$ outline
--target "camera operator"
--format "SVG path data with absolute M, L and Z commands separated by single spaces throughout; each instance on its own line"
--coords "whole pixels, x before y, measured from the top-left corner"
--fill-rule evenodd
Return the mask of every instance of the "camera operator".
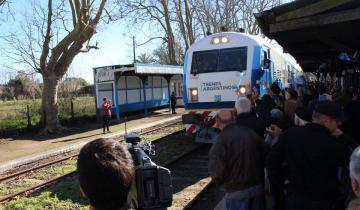
M 100 138 L 88 143 L 82 148 L 78 157 L 77 164 L 78 177 L 81 191 L 85 197 L 89 200 L 91 206 L 90 210 L 125 210 L 130 209 L 127 203 L 128 194 L 135 174 L 133 160 L 131 155 L 125 145 L 122 145 L 117 141 L 113 139 L 108 139 Z

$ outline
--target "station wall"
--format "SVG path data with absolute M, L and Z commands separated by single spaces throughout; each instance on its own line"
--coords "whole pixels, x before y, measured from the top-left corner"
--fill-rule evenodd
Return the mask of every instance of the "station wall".
M 119 114 L 126 112 L 140 110 L 144 110 L 144 95 L 143 84 L 141 80 L 138 76 L 120 76 L 117 82 L 115 81 L 110 81 L 100 82 L 96 83 L 97 94 L 96 99 L 98 117 L 102 117 L 101 110 L 104 96 L 112 101 L 112 114 L 116 116 L 116 97 L 118 101 L 118 108 Z M 164 106 L 164 107 L 169 106 L 169 101 L 168 84 L 165 78 L 161 76 L 148 76 L 145 85 L 146 100 L 147 108 L 152 108 Z M 175 92 L 177 99 L 177 106 L 183 106 L 182 91 L 182 79 L 181 75 L 174 75 L 171 80 L 170 85 L 170 92 Z
M 119 109 L 120 113 L 137 110 L 140 110 L 144 108 L 144 97 L 143 86 L 142 82 L 139 77 L 135 76 L 122 76 L 119 78 L 117 90 L 118 98 Z M 145 87 L 146 91 L 147 108 L 151 108 L 166 105 L 168 104 L 168 85 L 166 81 L 163 77 L 157 76 L 149 76 L 146 81 Z

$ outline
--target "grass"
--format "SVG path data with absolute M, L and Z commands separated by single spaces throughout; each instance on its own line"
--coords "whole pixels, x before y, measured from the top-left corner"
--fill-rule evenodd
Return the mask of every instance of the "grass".
M 77 180 L 70 180 L 56 184 L 30 197 L 26 197 L 17 199 L 10 202 L 1 207 L 0 206 L 0 210 L 17 209 L 29 209 L 33 210 L 48 209 L 60 209 L 64 210 L 81 209 L 81 210 L 90 208 L 88 202 L 85 198 L 83 198 L 79 190 L 79 184 Z M 159 165 L 164 165 L 177 157 L 181 154 L 191 149 L 196 145 L 189 136 L 188 139 L 184 139 L 184 137 L 175 137 L 167 140 L 172 141 L 170 144 L 165 141 L 158 144 L 156 148 L 155 147 L 156 152 L 155 156 L 150 156 L 151 159 Z M 146 140 L 152 141 L 160 136 L 156 137 L 152 134 L 150 138 L 148 136 Z M 75 160 L 72 165 L 69 166 L 69 168 L 76 167 Z
M 27 108 L 28 104 L 30 109 L 31 123 L 32 126 L 36 126 L 40 122 L 41 102 L 40 98 L 33 100 L 28 100 L 6 101 L 0 101 L 0 130 L 17 129 L 25 128 L 28 126 L 27 119 Z M 83 122 L 95 119 L 96 117 L 95 102 L 93 97 L 80 97 L 73 100 L 74 114 L 74 121 L 71 120 L 71 99 L 58 99 L 58 106 L 59 116 L 60 122 L 64 125 L 75 122 Z
M 12 129 L 25 128 L 28 126 L 28 122 L 27 119 L 2 119 L 4 120 L 0 120 L 0 129 Z M 39 115 L 31 117 L 31 125 L 37 125 L 40 121 L 40 116 Z
M 59 165 L 54 167 L 48 168 L 34 172 L 26 177 L 18 180 L 5 181 L 5 182 L 0 183 L 0 198 L 4 197 L 8 195 L 13 194 L 30 187 L 43 182 L 43 180 L 49 180 L 56 177 L 72 172 L 76 170 L 76 160 L 69 160 L 63 165 Z
M 73 195 L 80 195 L 79 188 L 74 186 L 79 186 L 78 183 L 74 183 L 74 182 L 66 182 L 58 184 L 49 188 L 48 191 L 42 193 L 37 196 L 26 198 L 28 199 L 18 199 L 7 204 L 1 207 L 0 208 L 2 210 L 27 209 L 25 210 L 52 210 L 56 209 L 67 210 L 76 210 L 78 209 L 83 210 L 88 209 L 88 205 L 86 204 L 86 200 L 80 196 L 76 197 Z M 72 199 L 69 198 L 71 195 Z

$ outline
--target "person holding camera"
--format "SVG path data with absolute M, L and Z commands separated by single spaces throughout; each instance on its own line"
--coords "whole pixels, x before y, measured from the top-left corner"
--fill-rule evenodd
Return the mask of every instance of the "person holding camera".
M 107 132 L 109 133 L 110 132 L 109 127 L 109 125 L 111 117 L 111 110 L 112 108 L 111 101 L 106 98 L 103 98 L 102 111 L 103 109 L 103 132 L 105 135 L 105 128 L 107 128 Z
M 124 210 L 131 209 L 129 206 L 127 201 L 129 192 L 134 178 L 135 171 L 132 157 L 126 146 L 113 139 L 100 138 L 86 144 L 80 151 L 77 162 L 77 170 L 81 193 L 89 200 L 91 206 L 90 210 Z

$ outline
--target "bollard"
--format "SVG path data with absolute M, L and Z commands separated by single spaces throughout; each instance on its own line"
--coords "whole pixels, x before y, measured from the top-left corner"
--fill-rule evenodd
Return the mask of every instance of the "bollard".
M 31 128 L 32 125 L 31 124 L 30 108 L 28 104 L 27 107 L 27 127 L 30 128 Z

